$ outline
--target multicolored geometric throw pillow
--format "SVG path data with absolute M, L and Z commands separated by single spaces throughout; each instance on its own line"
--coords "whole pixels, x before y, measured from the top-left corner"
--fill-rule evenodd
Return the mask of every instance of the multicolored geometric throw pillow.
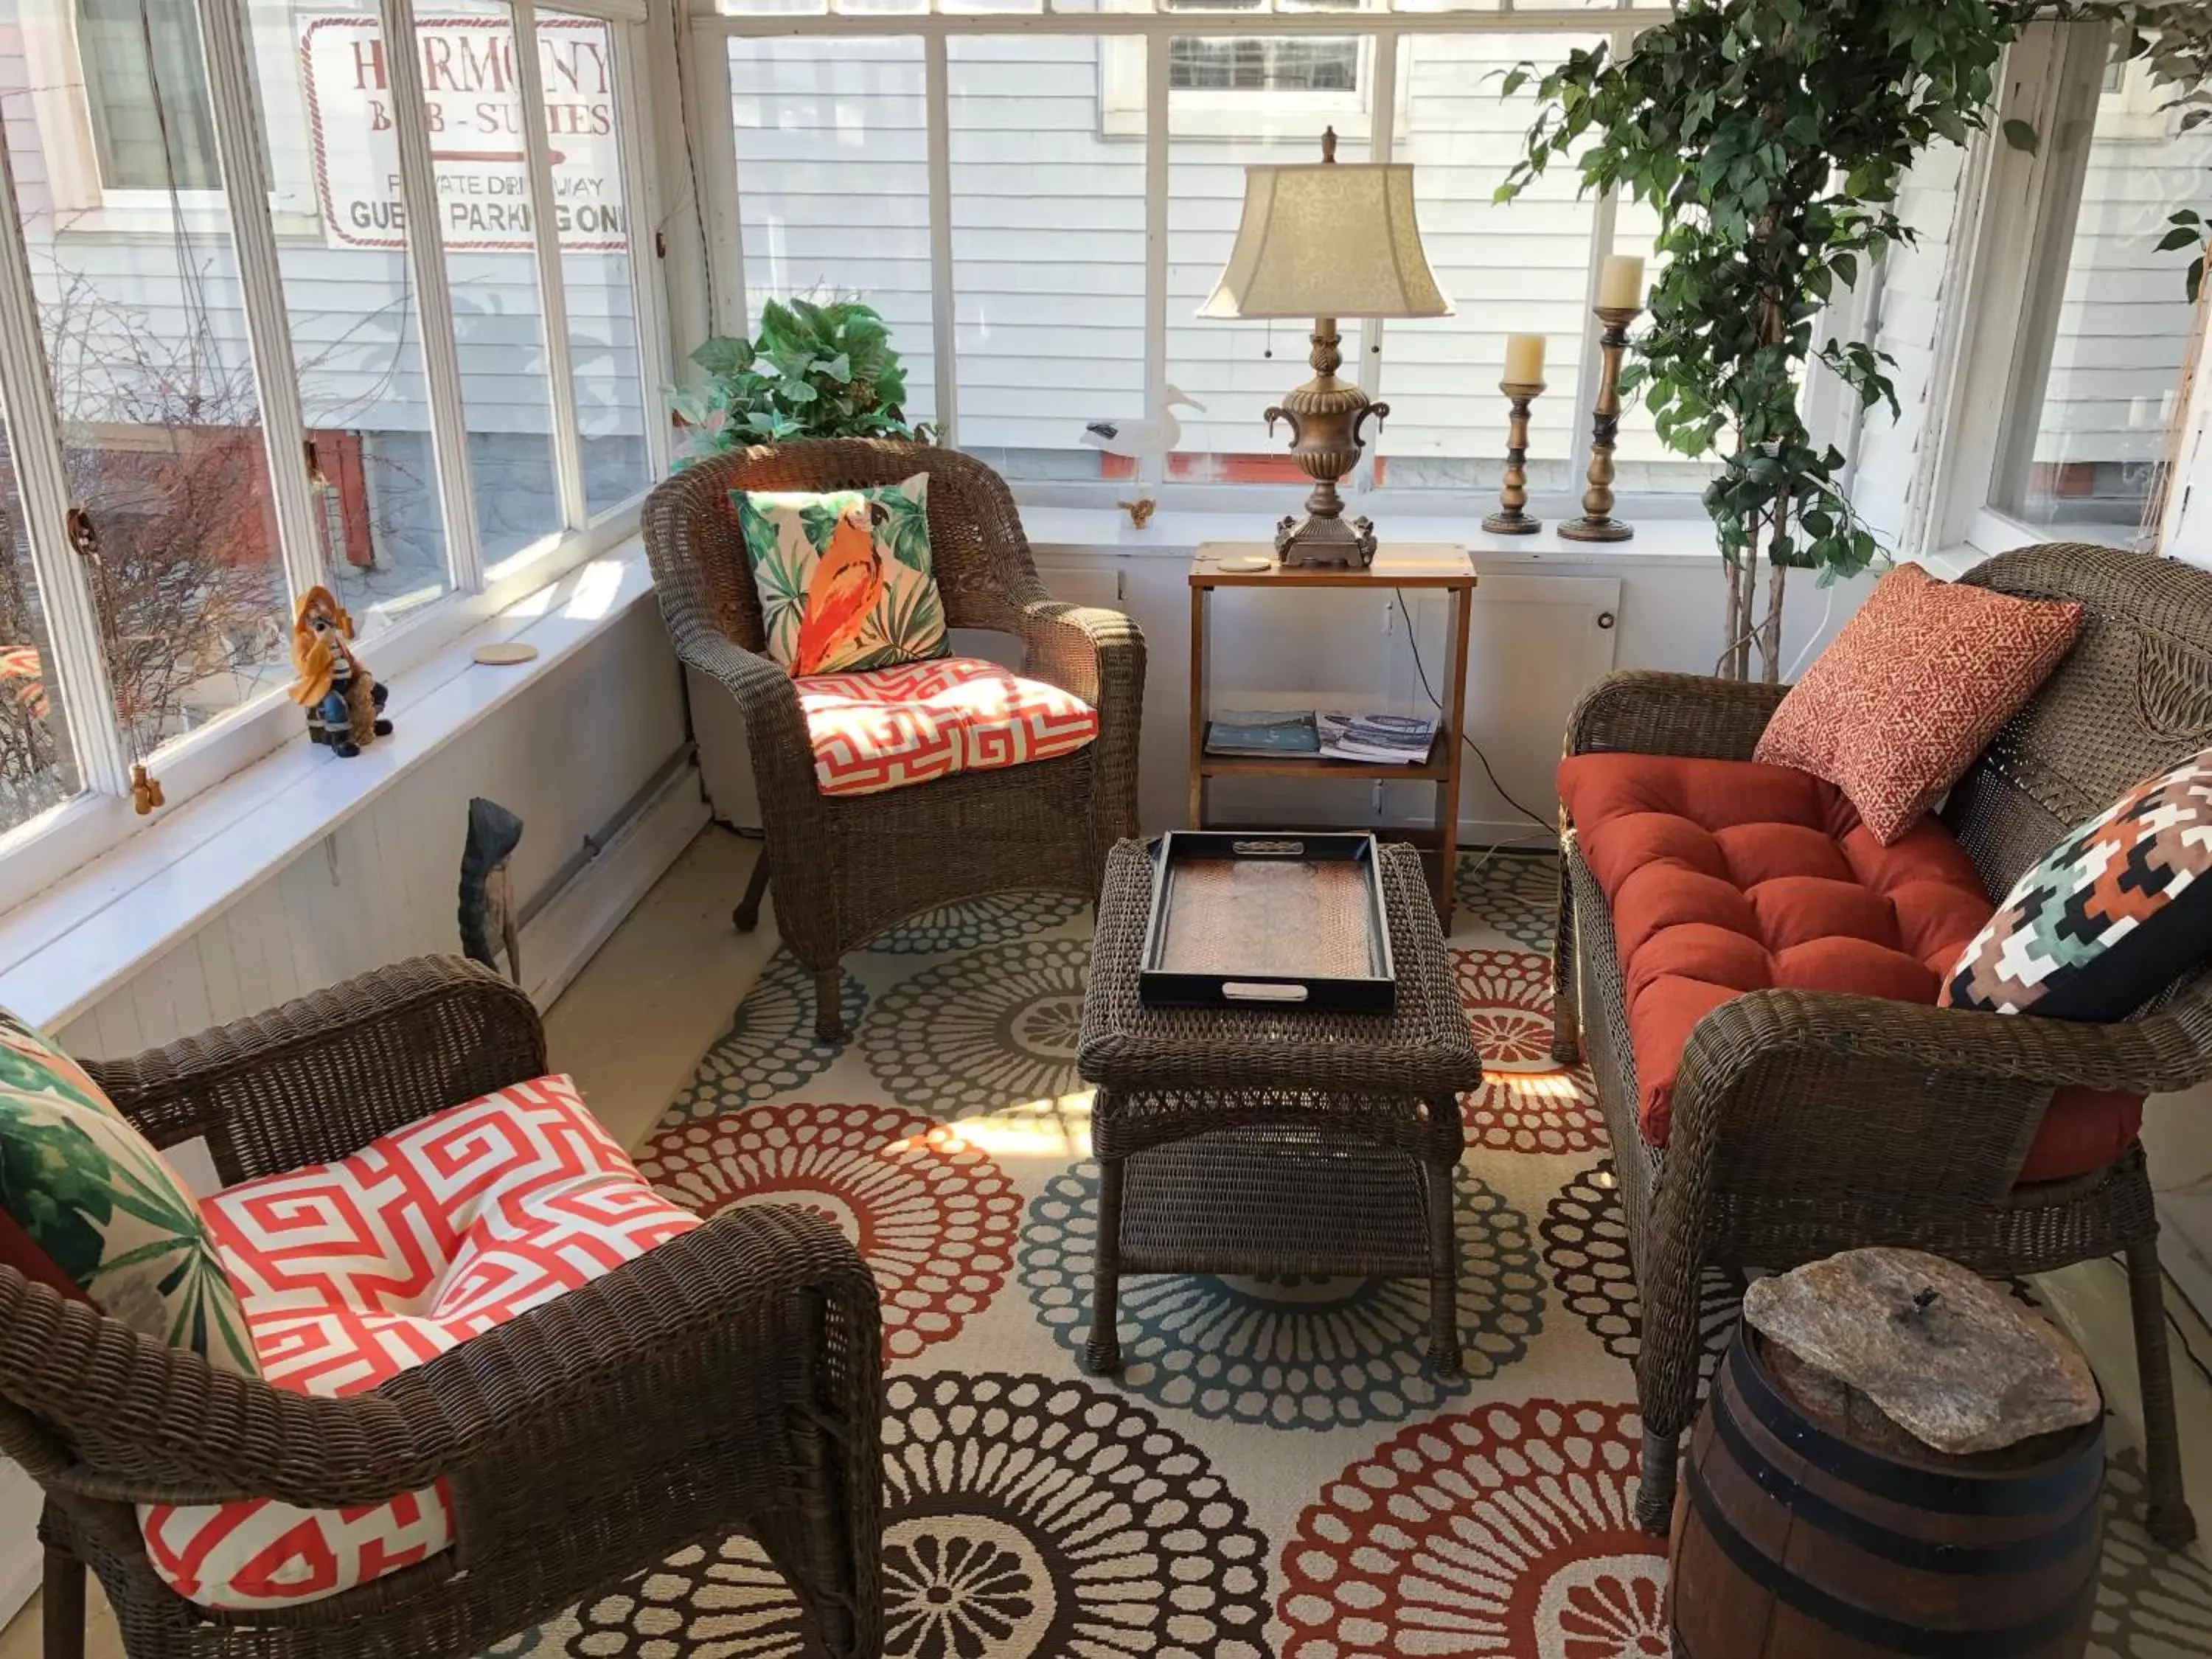
M 731 491 L 752 570 L 771 657 L 794 677 L 883 668 L 948 654 L 943 605 L 933 575 L 927 510 L 927 474 L 924 471 L 891 487 L 823 493 Z
M 1941 1005 L 2094 1022 L 2123 1018 L 2179 976 L 2212 960 L 2212 749 L 2135 787 L 2106 811 L 2068 835 L 2019 879 L 1996 915 L 1963 952 L 1938 997 Z
M 0 1206 L 9 1223 L 0 1259 L 154 1339 L 200 1353 L 216 1366 L 252 1376 L 259 1370 L 237 1298 L 193 1197 L 149 1141 L 115 1109 L 89 1075 L 34 1029 L 0 1010 Z

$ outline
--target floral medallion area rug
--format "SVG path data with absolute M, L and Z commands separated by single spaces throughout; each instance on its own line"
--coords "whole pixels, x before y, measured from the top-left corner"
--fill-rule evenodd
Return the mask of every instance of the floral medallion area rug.
M 1121 1374 L 1094 1377 L 1083 1369 L 1097 1178 L 1074 1056 L 1091 939 L 1087 906 L 1030 895 L 964 904 L 910 921 L 846 959 L 844 1043 L 813 1039 L 809 975 L 780 954 L 638 1156 L 647 1178 L 703 1213 L 744 1203 L 798 1203 L 832 1218 L 858 1243 L 881 1289 L 884 1326 L 887 1655 L 912 1659 L 1661 1659 L 1670 1651 L 1662 1613 L 1663 1545 L 1632 1523 L 1639 1430 L 1630 1372 L 1638 1320 L 1616 1188 L 1588 1073 L 1551 1060 L 1548 951 L 1557 867 L 1548 857 L 1499 854 L 1462 862 L 1452 951 L 1487 1075 L 1464 1103 L 1468 1144 L 1456 1185 L 1463 1376 L 1440 1378 L 1423 1361 L 1427 1295 L 1421 1281 L 1184 1274 L 1123 1281 Z M 748 1539 L 699 1547 L 493 1650 L 495 1659 L 785 1659 L 808 1652 L 793 1600 Z M 2106 1552 L 2093 1652 L 2104 1659 L 2212 1654 L 2212 1571 L 2153 1546 L 2142 1529 L 2140 1454 L 2118 1448 L 2107 1486 Z M 1734 1328 L 1735 1303 L 1716 1277 L 1705 1321 L 1716 1352 Z

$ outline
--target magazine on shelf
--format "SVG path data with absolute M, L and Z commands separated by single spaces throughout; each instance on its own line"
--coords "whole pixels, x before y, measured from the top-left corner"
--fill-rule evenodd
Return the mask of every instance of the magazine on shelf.
M 1440 722 L 1435 716 L 1360 714 L 1322 711 L 1315 716 L 1323 758 L 1374 763 L 1418 764 L 1427 762 Z
M 1225 757 L 1292 757 L 1317 755 L 1321 746 L 1312 711 L 1261 710 L 1258 711 L 1224 711 L 1209 721 L 1205 746 L 1207 754 Z

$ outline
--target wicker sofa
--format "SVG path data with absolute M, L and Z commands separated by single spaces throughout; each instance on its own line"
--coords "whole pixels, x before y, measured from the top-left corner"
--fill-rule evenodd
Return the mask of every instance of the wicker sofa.
M 884 441 L 826 440 L 758 448 L 695 465 L 663 482 L 647 501 L 643 524 L 663 615 L 680 659 L 724 686 L 744 714 L 766 844 L 734 917 L 741 931 L 753 927 L 771 880 L 781 936 L 815 975 L 817 1036 L 829 1042 L 841 1036 L 838 959 L 882 930 L 930 908 L 989 893 L 1041 889 L 1096 898 L 1114 842 L 1136 833 L 1136 765 L 1146 657 L 1142 634 L 1125 615 L 1054 601 L 1041 582 L 1006 484 L 983 463 L 951 449 Z M 830 794 L 817 789 L 813 751 L 792 677 L 766 654 L 762 611 L 731 496 L 732 489 L 824 490 L 891 485 L 919 471 L 929 474 L 928 518 L 933 565 L 949 626 L 1005 632 L 1022 642 L 1024 674 L 1075 694 L 1099 714 L 1096 740 L 1069 755 L 994 769 L 966 771 L 872 794 Z
M 2017 1179 L 2055 1095 L 2069 1089 L 2152 1093 L 2186 1089 L 2212 1075 L 2212 975 L 2197 975 L 2130 1020 L 2101 1025 L 1948 1009 L 1863 996 L 1770 988 L 1735 997 L 1702 1017 L 1681 1049 L 1663 1151 L 1639 1133 L 1638 1084 L 1613 916 L 1572 823 L 1563 811 L 1556 1047 L 1563 1060 L 1586 1050 L 1595 1076 L 1624 1197 L 1644 1320 L 1636 1377 L 1645 1433 L 1639 1519 L 1662 1530 L 1672 1505 L 1678 1437 L 1694 1416 L 1699 1380 L 1698 1295 L 1704 1269 L 1786 1268 L 1845 1248 L 1883 1243 L 1936 1251 L 1990 1274 L 2029 1274 L 2119 1251 L 2126 1258 L 2148 1440 L 2151 1532 L 2169 1546 L 2194 1535 L 2181 1482 L 2151 1187 L 2139 1141 L 2071 1178 L 2023 1185 Z M 1940 814 L 1993 899 L 2068 829 L 2109 805 L 2128 786 L 2212 744 L 2212 574 L 2148 556 L 2081 545 L 2043 545 L 1988 561 L 1962 579 L 2000 592 L 2081 601 L 2083 629 L 2070 656 L 1953 789 Z M 1612 676 L 1580 700 L 1565 737 L 1568 756 L 1613 753 L 1747 761 L 1786 688 L 1640 672 Z
M 854 1659 L 880 1653 L 880 1341 L 876 1292 L 866 1267 L 832 1224 L 793 1208 L 733 1208 L 362 1394 L 317 1398 L 217 1368 L 0 1266 L 0 1446 L 43 1486 L 47 1659 L 82 1659 L 88 1563 L 102 1582 L 131 1658 L 349 1659 L 369 1656 L 462 1659 L 693 1542 L 744 1529 L 762 1542 L 809 1613 L 823 1651 Z M 158 1147 L 204 1136 L 225 1184 L 345 1158 L 390 1130 L 547 1071 L 538 1017 L 521 991 L 482 968 L 456 959 L 423 957 L 126 1061 L 87 1065 L 117 1107 Z M 444 1481 L 453 1516 L 452 1547 L 324 1599 L 255 1612 L 212 1612 L 169 1589 L 150 1563 L 135 1504 L 219 1503 L 264 1495 L 315 1510 L 375 1504 Z

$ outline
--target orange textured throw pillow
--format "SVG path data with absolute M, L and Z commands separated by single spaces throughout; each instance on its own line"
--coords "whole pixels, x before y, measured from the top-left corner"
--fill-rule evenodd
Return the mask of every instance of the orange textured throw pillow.
M 1838 787 L 1883 846 L 1895 842 L 1952 787 L 2007 720 L 2035 692 L 2073 646 L 2082 606 L 2075 603 L 2027 600 L 1936 579 L 1909 562 L 1893 569 L 1782 702 L 1757 744 L 1755 760 L 1806 771 Z

